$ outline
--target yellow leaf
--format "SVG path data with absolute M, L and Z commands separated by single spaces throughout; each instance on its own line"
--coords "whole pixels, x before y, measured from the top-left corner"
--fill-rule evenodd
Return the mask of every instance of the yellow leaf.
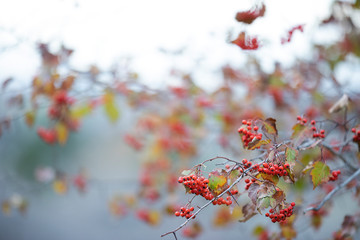
M 35 118 L 35 114 L 34 111 L 28 111 L 30 112 L 26 112 L 25 117 L 26 124 L 30 127 L 33 126 Z
M 111 122 L 116 122 L 119 116 L 119 112 L 115 103 L 115 97 L 113 93 L 107 90 L 103 97 L 104 104 L 104 108 L 106 113 L 108 117 Z
M 11 211 L 11 206 L 9 201 L 3 201 L 2 204 L 2 211 L 5 215 L 9 215 Z
M 149 221 L 148 223 L 152 225 L 157 225 L 159 223 L 160 219 L 160 215 L 158 211 L 152 210 L 154 211 L 150 211 L 149 216 Z
M 64 125 L 66 124 L 64 124 L 60 122 L 61 123 L 57 123 L 55 127 L 56 132 L 58 141 L 61 145 L 64 145 L 66 142 L 68 138 L 68 130 L 66 126 Z
M 62 195 L 66 193 L 67 191 L 67 186 L 65 181 L 63 180 L 55 180 L 53 183 L 53 188 L 56 193 Z
M 87 104 L 87 105 L 80 106 L 76 107 L 71 110 L 71 116 L 77 119 L 81 118 L 91 113 L 92 109 L 90 105 Z

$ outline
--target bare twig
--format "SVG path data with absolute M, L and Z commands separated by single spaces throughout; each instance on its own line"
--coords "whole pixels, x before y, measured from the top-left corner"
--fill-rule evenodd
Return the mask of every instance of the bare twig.
M 355 178 L 359 175 L 360 175 L 360 168 L 355 172 L 345 181 L 341 184 L 339 185 L 335 188 L 323 198 L 323 200 L 315 207 L 310 207 L 304 210 L 304 214 L 309 211 L 317 211 L 330 199 L 331 199 L 334 194 L 342 188 L 344 187 Z
M 322 143 L 323 148 L 324 147 L 334 155 L 343 161 L 345 165 L 349 167 L 352 171 L 356 171 L 358 168 L 354 166 L 340 153 L 335 151 L 332 147 L 333 146 L 330 146 L 324 143 Z

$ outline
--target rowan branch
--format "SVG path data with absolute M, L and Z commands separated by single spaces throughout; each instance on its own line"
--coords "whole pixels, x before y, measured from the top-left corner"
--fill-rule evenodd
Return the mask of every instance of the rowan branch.
M 310 207 L 304 210 L 304 214 L 309 211 L 316 211 L 320 210 L 320 209 L 326 202 L 332 198 L 334 194 L 342 188 L 344 187 L 355 178 L 359 175 L 360 175 L 360 168 L 355 172 L 345 181 L 341 184 L 339 185 L 335 188 L 323 198 L 323 200 L 315 207 Z
M 161 237 L 163 237 L 170 234 L 174 234 L 175 233 L 182 228 L 189 222 L 195 218 L 195 216 L 199 214 L 200 212 L 214 201 L 221 197 L 225 194 L 230 191 L 230 189 L 238 183 L 247 173 L 253 169 L 253 166 L 244 171 L 242 175 L 235 180 L 229 187 L 216 197 L 214 199 L 210 200 L 196 211 L 191 218 L 188 219 L 184 222 L 178 227 L 172 231 L 162 234 Z M 212 159 L 211 160 L 217 159 L 215 158 L 220 158 L 227 159 L 224 157 L 216 157 Z M 258 164 L 262 164 L 264 161 L 265 163 L 267 159 L 266 159 Z M 262 156 L 264 154 L 263 152 Z

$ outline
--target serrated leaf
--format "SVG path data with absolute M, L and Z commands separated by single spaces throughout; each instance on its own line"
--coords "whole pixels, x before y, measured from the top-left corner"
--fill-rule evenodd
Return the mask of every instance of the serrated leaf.
M 272 207 L 276 205 L 276 200 L 271 197 L 266 197 L 258 199 L 257 204 L 257 209 L 261 215 L 261 210 L 265 209 L 271 206 Z
M 115 101 L 115 97 L 113 93 L 109 91 L 108 91 L 104 94 L 103 99 L 104 103 L 104 107 L 106 114 L 111 122 L 116 122 L 119 117 L 119 112 L 116 105 Z
M 62 145 L 64 145 L 66 142 L 68 138 L 68 131 L 67 127 L 62 123 L 60 122 L 56 124 L 55 129 L 58 142 Z
M 275 134 L 277 137 L 278 133 L 276 126 L 276 119 L 271 118 L 267 118 L 263 123 L 263 127 L 262 129 L 268 133 L 271 134 Z
M 294 125 L 292 129 L 293 131 L 292 135 L 291 136 L 292 140 L 293 139 L 299 135 L 300 135 L 300 133 L 304 131 L 306 128 L 305 126 L 298 123 Z
M 215 196 L 219 195 L 224 189 L 224 188 L 227 184 L 227 180 L 226 176 L 222 175 L 219 172 L 215 171 L 217 172 L 212 172 L 209 178 L 208 188 L 212 191 Z
M 286 160 L 287 160 L 289 164 L 295 164 L 295 161 L 297 157 L 298 153 L 298 151 L 292 148 L 287 147 L 285 150 L 285 152 Z
M 247 149 L 249 150 L 253 150 L 260 146 L 265 145 L 271 142 L 271 140 L 269 139 L 265 139 L 267 140 L 255 140 L 249 143 Z
M 320 161 L 318 161 L 314 163 L 313 168 L 311 171 L 310 175 L 312 176 L 313 188 L 314 189 L 320 184 L 328 181 L 329 179 L 330 173 L 330 169 L 327 165 Z

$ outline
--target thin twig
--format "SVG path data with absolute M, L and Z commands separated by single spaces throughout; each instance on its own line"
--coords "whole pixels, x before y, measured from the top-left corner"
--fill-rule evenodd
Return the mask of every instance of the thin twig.
M 336 156 L 344 162 L 345 164 L 346 165 L 353 171 L 357 170 L 358 168 L 354 166 L 350 163 L 348 161 L 341 153 L 335 151 L 332 147 L 333 146 L 330 146 L 324 143 L 322 143 L 323 148 L 324 147 L 334 155 Z
M 315 207 L 311 207 L 304 210 L 304 214 L 309 211 L 317 211 L 330 199 L 331 199 L 334 194 L 342 188 L 344 187 L 355 178 L 359 175 L 360 175 L 360 168 L 355 172 L 345 181 L 341 184 L 339 185 L 335 188 L 323 198 L 323 200 Z
M 249 167 L 251 168 L 246 169 L 243 174 L 239 177 L 224 191 L 216 197 L 214 199 L 210 200 L 196 211 L 191 218 L 188 219 L 184 222 L 178 227 L 172 231 L 162 234 L 161 237 L 163 237 L 165 236 L 176 232 L 182 228 L 189 222 L 205 208 L 209 205 L 215 200 L 221 197 L 225 194 L 230 191 L 230 189 L 234 186 L 245 176 L 247 172 L 251 171 L 253 168 L 254 167 Z M 227 159 L 224 157 L 218 157 L 211 159 L 212 160 L 217 159 L 215 158 L 220 158 Z M 260 164 L 261 164 L 267 160 L 265 160 L 259 163 Z

